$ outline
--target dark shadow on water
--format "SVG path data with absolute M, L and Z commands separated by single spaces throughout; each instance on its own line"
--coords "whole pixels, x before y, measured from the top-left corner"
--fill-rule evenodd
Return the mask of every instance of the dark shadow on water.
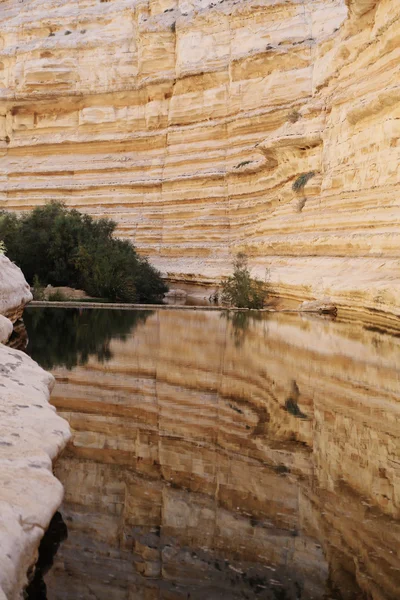
M 52 519 L 46 532 L 40 544 L 38 560 L 29 578 L 30 582 L 24 592 L 24 600 L 47 600 L 47 589 L 44 581 L 44 577 L 51 568 L 60 545 L 68 536 L 68 530 L 60 512 L 56 512 Z
M 63 366 L 70 369 L 76 366 L 86 364 L 90 356 L 95 356 L 100 362 L 109 361 L 113 357 L 109 346 L 112 339 L 126 340 L 140 323 L 144 323 L 152 311 L 135 311 L 73 308 L 74 309 L 46 308 L 32 308 L 26 310 L 24 314 L 24 321 L 28 334 L 29 341 L 26 352 L 45 369 L 51 369 L 57 366 Z

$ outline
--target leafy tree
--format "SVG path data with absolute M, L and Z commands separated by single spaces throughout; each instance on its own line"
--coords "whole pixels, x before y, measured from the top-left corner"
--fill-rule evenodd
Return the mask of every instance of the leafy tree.
M 0 237 L 7 247 L 9 257 L 20 266 L 28 281 L 32 283 L 35 276 L 44 285 L 80 287 L 90 295 L 122 302 L 151 302 L 159 301 L 168 289 L 160 274 L 145 258 L 138 255 L 135 248 L 130 242 L 117 239 L 113 237 L 116 226 L 114 221 L 107 219 L 95 219 L 76 210 L 67 209 L 64 204 L 53 202 L 17 217 L 14 213 L 4 211 L 0 212 Z
M 240 308 L 260 309 L 263 307 L 268 295 L 267 283 L 252 277 L 248 267 L 248 261 L 247 256 L 243 253 L 238 253 L 233 262 L 233 275 L 228 277 L 221 285 L 221 298 L 223 303 Z
M 44 288 L 41 284 L 39 279 L 37 275 L 35 275 L 33 279 L 33 282 L 31 288 L 34 300 L 45 300 L 45 295 Z

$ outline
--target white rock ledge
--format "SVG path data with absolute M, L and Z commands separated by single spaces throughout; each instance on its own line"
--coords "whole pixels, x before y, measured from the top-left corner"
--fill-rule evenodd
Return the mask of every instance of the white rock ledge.
M 22 591 L 27 582 L 27 571 L 36 561 L 39 543 L 52 517 L 62 502 L 63 486 L 52 474 L 52 462 L 65 446 L 70 436 L 68 423 L 56 414 L 55 409 L 47 402 L 55 380 L 24 353 L 0 345 L 0 556 L 0 599 L 14 600 L 22 597 Z
M 32 299 L 29 287 L 20 269 L 4 256 L 0 255 L 0 600 L 16 600 L 22 598 L 23 590 L 27 583 L 27 571 L 36 562 L 38 547 L 52 517 L 62 502 L 63 486 L 52 474 L 52 463 L 65 446 L 70 436 L 69 424 L 56 414 L 55 410 L 49 403 L 49 396 L 55 380 L 24 353 L 7 347 L 1 344 L 7 341 L 13 329 L 12 322 L 20 316 L 26 303 Z

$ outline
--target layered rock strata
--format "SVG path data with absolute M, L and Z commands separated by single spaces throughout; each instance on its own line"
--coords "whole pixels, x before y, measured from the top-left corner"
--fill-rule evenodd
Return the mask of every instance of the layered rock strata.
M 54 598 L 65 600 L 93 595 L 99 598 L 187 599 L 216 598 L 276 598 L 284 589 L 288 599 L 335 597 L 334 589 L 340 590 L 342 599 L 396 600 L 400 594 L 400 494 L 398 338 L 350 325 L 288 316 L 229 321 L 220 313 L 161 311 L 149 317 L 126 342 L 113 340 L 108 349 L 108 361 L 100 362 L 95 358 L 71 371 L 60 367 L 53 370 L 57 381 L 52 400 L 73 429 L 73 439 L 55 472 L 67 487 L 63 513 L 69 528 L 69 538 L 62 548 L 48 583 Z
M 28 570 L 34 565 L 40 541 L 54 513 L 62 501 L 63 493 L 62 486 L 52 474 L 52 460 L 58 455 L 69 439 L 69 427 L 65 420 L 56 415 L 55 409 L 49 404 L 49 395 L 54 383 L 53 377 L 44 371 L 23 352 L 1 345 L 8 340 L 13 328 L 11 321 L 0 314 L 0 548 L 0 598 L 7 600 L 16 600 L 22 597 L 22 591 L 27 582 Z M 0 311 L 14 317 L 21 314 L 25 303 L 31 298 L 28 286 L 20 270 L 4 257 L 0 255 Z
M 269 268 L 275 293 L 289 301 L 309 300 L 325 296 L 344 306 L 398 313 L 397 300 L 400 289 L 400 266 L 398 217 L 399 103 L 398 87 L 399 7 L 397 0 L 250 0 L 245 2 L 189 0 L 69 0 L 61 3 L 55 0 L 3 0 L 0 4 L 2 28 L 0 58 L 0 132 L 2 151 L 0 195 L 4 207 L 24 211 L 48 200 L 59 200 L 97 216 L 110 216 L 118 222 L 119 235 L 131 239 L 172 281 L 212 283 L 228 272 L 230 259 L 239 249 L 248 252 L 255 271 L 262 277 Z

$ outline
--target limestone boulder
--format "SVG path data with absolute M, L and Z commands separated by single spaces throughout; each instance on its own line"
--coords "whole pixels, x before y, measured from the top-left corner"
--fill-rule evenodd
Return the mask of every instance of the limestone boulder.
M 57 415 L 55 410 L 48 401 L 54 381 L 52 376 L 44 371 L 24 353 L 0 345 L 0 443 L 0 599 L 3 593 L 8 600 L 18 600 L 27 582 L 28 569 L 36 562 L 39 543 L 53 515 L 61 503 L 63 495 L 62 484 L 52 475 L 52 462 L 64 447 L 69 438 L 69 427 L 66 421 Z
M 11 335 L 13 329 L 13 325 L 11 321 L 7 318 L 2 315 L 0 315 L 0 344 L 7 342 L 9 338 Z
M 32 296 L 29 285 L 26 281 L 21 269 L 12 262 L 4 255 L 0 255 L 0 314 L 7 316 L 13 321 L 20 317 L 26 304 L 32 300 Z
M 55 410 L 49 403 L 50 392 L 54 383 L 53 377 L 42 369 L 24 353 L 4 346 L 12 333 L 14 321 L 21 316 L 25 305 L 32 299 L 30 289 L 21 270 L 7 258 L 1 254 L 0 262 L 0 488 L 0 599 L 19 600 L 28 581 L 28 570 L 36 563 L 38 547 L 52 517 L 61 503 L 63 495 L 62 484 L 52 475 L 53 461 L 65 446 L 70 436 L 68 423 L 56 414 Z

